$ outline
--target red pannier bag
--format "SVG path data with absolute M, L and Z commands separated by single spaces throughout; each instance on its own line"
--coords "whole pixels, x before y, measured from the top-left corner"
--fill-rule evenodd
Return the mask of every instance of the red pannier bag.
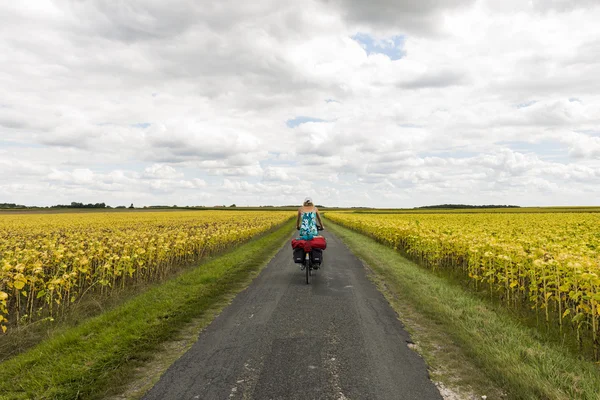
M 293 239 L 291 243 L 292 247 L 292 248 L 296 249 L 297 248 L 305 248 L 306 243 L 307 244 L 312 248 L 325 250 L 327 246 L 327 243 L 325 237 L 320 236 L 318 237 L 314 237 L 311 241 Z

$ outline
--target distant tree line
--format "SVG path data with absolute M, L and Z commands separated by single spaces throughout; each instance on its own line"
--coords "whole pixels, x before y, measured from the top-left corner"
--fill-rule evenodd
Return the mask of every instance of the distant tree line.
M 418 209 L 476 209 L 497 208 L 520 208 L 520 206 L 514 205 L 477 205 L 455 204 L 443 204 L 441 205 L 436 205 L 416 207 Z
M 108 206 L 104 203 L 99 203 L 91 204 L 93 203 L 86 204 L 78 202 L 71 202 L 71 204 L 69 205 L 54 205 L 49 208 L 110 208 L 110 206 Z
M 0 203 L 0 208 L 6 209 L 19 208 L 26 208 L 26 206 L 24 205 L 20 205 L 13 203 Z

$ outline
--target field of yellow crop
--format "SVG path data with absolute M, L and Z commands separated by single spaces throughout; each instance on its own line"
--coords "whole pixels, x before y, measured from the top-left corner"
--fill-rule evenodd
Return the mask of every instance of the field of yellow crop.
M 5 332 L 11 325 L 27 323 L 43 317 L 50 317 L 62 313 L 88 293 L 94 292 L 109 295 L 113 291 L 133 284 L 158 281 L 167 276 L 173 268 L 197 261 L 206 255 L 213 254 L 269 230 L 291 218 L 294 213 L 271 211 L 185 211 L 181 212 L 144 212 L 16 215 L 0 215 L 0 328 Z
M 328 212 L 327 218 L 349 228 L 366 234 L 396 249 L 401 250 L 425 266 L 432 268 L 453 268 L 463 271 L 475 287 L 484 288 L 510 305 L 517 307 L 527 305 L 536 311 L 548 324 L 557 323 L 561 331 L 567 327 L 576 335 L 579 343 L 587 336 L 591 339 L 597 358 L 600 347 L 599 333 L 600 307 L 600 213 L 557 213 L 541 214 L 521 213 L 499 214 L 380 214 Z

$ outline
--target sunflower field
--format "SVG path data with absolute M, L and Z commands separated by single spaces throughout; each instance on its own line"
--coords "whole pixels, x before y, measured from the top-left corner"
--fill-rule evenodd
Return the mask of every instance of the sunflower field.
M 268 211 L 211 211 L 204 211 L 34 214 L 0 215 L 0 332 L 5 332 L 12 326 L 62 314 L 88 293 L 110 294 L 129 285 L 159 281 L 169 276 L 173 269 L 196 262 L 206 256 L 222 251 L 282 224 L 294 216 L 292 212 Z
M 540 214 L 524 213 L 378 214 L 340 212 L 327 212 L 327 218 L 346 227 L 365 234 L 404 253 L 422 265 L 434 269 L 456 269 L 476 288 L 489 291 L 490 295 L 513 307 L 528 307 L 534 310 L 539 318 L 547 324 L 556 324 L 561 332 L 572 332 L 580 345 L 584 340 L 592 343 L 596 359 L 600 349 L 599 331 L 600 311 L 600 213 L 554 213 Z

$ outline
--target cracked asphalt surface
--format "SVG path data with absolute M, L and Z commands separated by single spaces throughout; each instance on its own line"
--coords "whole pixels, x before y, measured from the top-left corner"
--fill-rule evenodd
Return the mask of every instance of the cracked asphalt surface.
M 329 245 L 324 254 L 324 264 L 307 285 L 299 266 L 293 263 L 291 246 L 285 245 L 246 290 L 240 293 L 231 304 L 200 334 L 197 342 L 165 372 L 159 381 L 145 396 L 144 400 L 221 399 L 394 399 L 442 400 L 441 395 L 428 377 L 427 368 L 421 357 L 408 347 L 410 340 L 393 310 L 366 275 L 363 265 L 336 236 L 324 230 Z

